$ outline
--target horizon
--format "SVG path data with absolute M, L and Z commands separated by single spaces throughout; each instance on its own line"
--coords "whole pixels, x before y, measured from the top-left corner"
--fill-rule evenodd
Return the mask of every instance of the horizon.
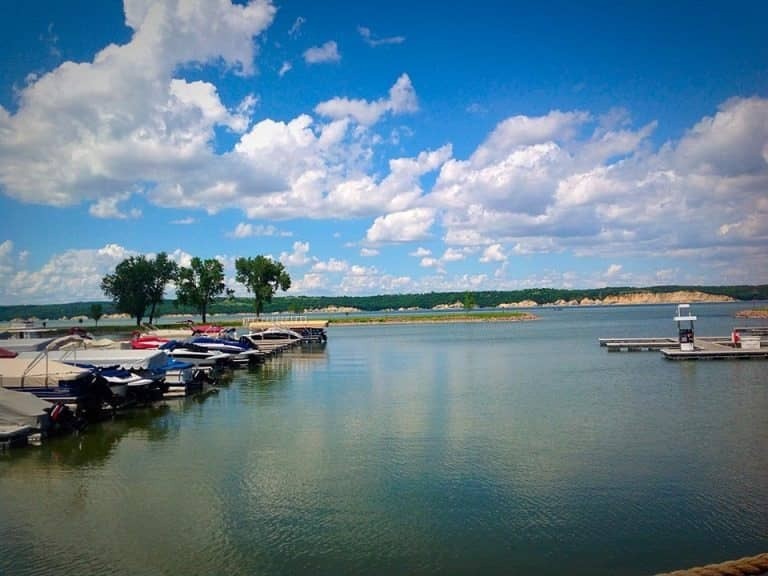
M 104 301 L 100 281 L 128 256 L 164 252 L 185 267 L 194 256 L 222 260 L 228 286 L 247 299 L 245 288 L 234 282 L 235 258 L 263 254 L 283 262 L 293 282 L 285 296 L 330 297 L 542 289 L 588 290 L 612 287 L 765 285 L 768 279 L 768 46 L 763 39 L 768 3 L 695 3 L 688 0 L 669 6 L 553 1 L 545 5 L 518 5 L 489 1 L 449 7 L 433 2 L 376 4 L 207 0 L 183 4 L 179 0 L 59 3 L 49 0 L 33 4 L 1 4 L 0 18 L 6 54 L 0 74 L 0 209 L 7 219 L 0 240 L 0 306 Z
M 481 293 L 509 293 L 539 291 L 590 292 L 613 291 L 627 291 L 609 295 L 605 297 L 622 296 L 629 296 L 634 294 L 653 293 L 664 294 L 678 292 L 702 293 L 709 296 L 722 296 L 733 298 L 735 302 L 759 302 L 768 301 L 767 299 L 741 300 L 728 295 L 704 290 L 708 289 L 723 289 L 727 291 L 740 288 L 745 289 L 768 289 L 768 284 L 728 285 L 671 285 L 639 286 L 609 286 L 590 288 L 561 288 L 541 287 L 510 290 L 443 291 L 439 292 L 384 293 L 365 295 L 300 295 L 278 292 L 273 297 L 273 301 L 285 298 L 314 298 L 331 300 L 348 298 L 352 299 L 404 297 L 417 297 L 429 295 L 439 296 L 444 295 L 459 296 L 469 294 L 474 295 Z M 114 305 L 114 300 L 83 300 L 64 302 L 51 302 L 31 304 L 23 303 L 6 305 L 0 304 L 0 309 L 19 307 L 78 306 L 93 304 L 101 304 Z M 243 296 L 235 296 L 236 300 L 253 300 L 252 294 Z M 215 300 L 214 304 L 227 301 L 228 297 L 222 296 Z M 174 299 L 165 297 L 161 304 L 172 304 Z M 706 300 L 691 301 L 696 304 L 717 303 Z M 180 312 L 169 315 L 183 315 L 196 314 L 196 312 Z M 126 315 L 126 312 L 110 312 L 109 315 Z M 550 304 L 537 302 L 537 305 L 544 306 Z M 209 316 L 215 314 L 208 311 Z M 528 294 L 521 294 L 529 298 Z M 188 304 L 187 308 L 194 307 Z

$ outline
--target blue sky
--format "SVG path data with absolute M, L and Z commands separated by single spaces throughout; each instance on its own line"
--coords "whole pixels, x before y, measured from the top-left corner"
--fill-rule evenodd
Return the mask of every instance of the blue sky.
M 495 2 L 285 2 L 212 0 L 25 2 L 0 3 L 0 210 L 6 216 L 0 234 L 0 305 L 102 299 L 100 280 L 127 256 L 165 251 L 184 266 L 192 256 L 222 259 L 231 287 L 246 294 L 234 281 L 233 260 L 263 253 L 283 262 L 293 278 L 292 294 L 347 295 L 436 291 L 669 284 L 752 284 L 768 282 L 768 44 L 763 37 L 768 5 L 762 2 Z

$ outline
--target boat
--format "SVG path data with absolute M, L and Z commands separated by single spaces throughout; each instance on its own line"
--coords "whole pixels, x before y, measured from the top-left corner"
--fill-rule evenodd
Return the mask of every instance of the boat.
M 29 393 L 11 390 L 0 387 L 0 448 L 12 447 L 27 444 L 33 435 L 42 433 L 47 430 L 50 422 L 50 413 L 54 405 Z
M 295 332 L 302 336 L 302 343 L 309 344 L 325 344 L 328 339 L 326 331 L 329 323 L 325 320 L 310 319 L 304 315 L 280 315 L 267 319 L 256 317 L 246 317 L 242 319 L 242 324 L 251 332 L 259 332 L 271 328 L 277 327 L 286 328 Z
M 136 336 L 130 340 L 130 347 L 135 350 L 148 350 L 157 349 L 164 344 L 171 340 L 168 338 L 151 335 L 145 336 Z
M 263 363 L 265 354 L 256 346 L 247 340 L 237 340 L 230 338 L 221 338 L 205 336 L 198 336 L 190 339 L 187 342 L 206 349 L 223 353 L 231 354 L 230 361 L 238 365 Z
M 232 354 L 210 350 L 201 346 L 184 341 L 174 340 L 169 340 L 160 346 L 158 350 L 162 350 L 174 359 L 190 363 L 198 367 L 225 367 L 231 364 Z
M 33 358 L 0 358 L 0 382 L 3 388 L 31 393 L 40 398 L 53 402 L 61 402 L 75 407 L 78 412 L 93 414 L 99 411 L 105 403 L 111 404 L 114 399 L 107 381 L 92 370 L 48 359 L 44 351 Z
M 304 337 L 299 333 L 290 329 L 278 326 L 272 326 L 262 330 L 252 331 L 240 337 L 254 345 L 261 351 L 268 352 L 285 349 L 301 342 Z

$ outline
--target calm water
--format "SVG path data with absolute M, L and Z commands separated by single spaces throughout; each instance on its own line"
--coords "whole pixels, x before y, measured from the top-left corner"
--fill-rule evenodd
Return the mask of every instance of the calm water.
M 88 429 L 88 433 L 0 456 L 0 575 L 9 576 L 40 574 L 196 575 L 395 573 L 647 574 L 768 551 L 768 361 L 668 362 L 656 353 L 608 353 L 597 345 L 597 337 L 674 335 L 673 306 L 542 311 L 540 321 L 525 323 L 332 327 L 326 350 L 289 353 L 254 371 L 237 372 L 216 396 L 173 403 Z M 697 306 L 699 335 L 729 334 L 737 305 Z

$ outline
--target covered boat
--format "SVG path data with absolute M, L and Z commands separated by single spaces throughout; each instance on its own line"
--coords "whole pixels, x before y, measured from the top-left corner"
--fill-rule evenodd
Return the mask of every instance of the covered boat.
M 50 421 L 50 411 L 54 405 L 29 393 L 16 391 L 0 387 L 0 446 L 9 446 L 26 443 L 31 434 L 40 433 L 47 429 Z
M 79 409 L 86 411 L 100 409 L 103 403 L 112 401 L 112 394 L 106 381 L 90 370 L 49 359 L 44 355 L 38 355 L 34 358 L 0 358 L 0 386 L 12 390 L 31 393 L 40 398 L 54 402 L 59 401 L 74 405 Z

